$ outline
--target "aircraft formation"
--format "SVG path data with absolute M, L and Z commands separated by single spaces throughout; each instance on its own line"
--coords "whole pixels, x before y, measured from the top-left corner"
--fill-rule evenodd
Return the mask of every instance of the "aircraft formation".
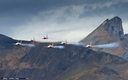
M 23 43 L 22 40 L 20 41 L 15 43 L 16 46 L 22 46 L 35 47 L 35 46 L 36 45 L 32 44 Z M 63 49 L 65 47 L 63 46 L 55 46 L 52 44 L 45 47 L 50 48 L 56 48 Z M 34 36 L 33 39 L 30 40 L 30 42 L 38 42 L 34 39 L 36 38 Z M 45 36 L 41 38 L 44 39 L 46 39 L 44 40 L 49 39 L 48 35 Z M 61 42 L 61 44 L 67 44 L 67 42 Z
M 88 48 L 96 47 L 99 48 L 109 48 L 118 47 L 120 45 L 119 42 L 115 42 L 104 44 L 96 45 L 92 45 L 90 44 L 86 45 L 83 43 L 69 43 L 66 41 L 68 40 L 64 41 L 60 43 L 61 45 L 54 46 L 53 43 L 45 47 L 50 48 L 57 48 L 62 49 L 65 47 L 62 45 L 68 45 L 81 46 Z M 20 46 L 26 46 L 31 47 L 35 47 L 35 45 L 33 44 L 22 43 L 22 41 L 18 42 L 16 42 L 15 45 Z M 38 42 L 34 39 L 36 38 L 34 36 L 33 39 L 30 40 L 30 42 Z M 44 39 L 46 39 L 44 40 L 49 39 L 48 35 L 45 36 L 41 38 Z

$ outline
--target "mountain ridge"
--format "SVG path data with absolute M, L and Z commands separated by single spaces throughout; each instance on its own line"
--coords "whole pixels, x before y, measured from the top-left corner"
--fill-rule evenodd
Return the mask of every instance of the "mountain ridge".
M 110 53 L 104 52 L 100 49 L 96 51 L 91 48 L 87 48 L 82 46 L 76 46 L 68 44 L 67 45 L 66 44 L 64 49 L 50 48 L 46 48 L 47 44 L 48 45 L 52 43 L 41 42 L 37 42 L 23 41 L 23 43 L 30 44 L 34 44 L 35 46 L 36 47 L 20 46 L 16 46 L 12 43 L 19 41 L 13 39 L 9 37 L 3 36 L 7 38 L 4 38 L 0 43 L 0 78 L 28 78 L 31 80 L 86 80 L 84 79 L 91 80 L 128 80 L 127 73 L 128 75 L 128 67 L 127 69 L 128 64 L 128 60 L 118 55 L 115 55 Z M 95 31 L 90 34 L 86 40 L 90 40 L 92 39 L 97 43 L 105 43 L 114 41 L 118 41 L 120 42 L 122 46 L 118 48 L 110 49 L 111 51 L 115 49 L 121 49 L 123 45 L 123 41 L 127 41 L 127 35 L 125 35 L 124 39 L 121 37 L 122 33 L 120 33 L 117 38 L 119 39 L 112 37 L 116 35 L 111 35 L 106 31 L 104 29 L 105 22 L 103 22 Z M 12 40 L 12 41 L 8 43 L 5 41 L 3 41 L 7 39 L 8 40 Z M 57 42 L 53 45 L 61 45 L 61 44 Z M 110 40 L 108 41 L 101 37 L 106 36 L 104 37 Z M 99 34 L 103 32 L 105 33 L 103 34 Z M 108 49 L 102 49 L 105 50 L 110 50 Z M 117 53 L 121 53 L 121 51 Z M 118 38 L 118 37 L 120 37 L 122 38 Z

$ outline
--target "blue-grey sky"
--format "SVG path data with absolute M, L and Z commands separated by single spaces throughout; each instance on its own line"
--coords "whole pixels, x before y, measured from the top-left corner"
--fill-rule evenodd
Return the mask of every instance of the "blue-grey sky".
M 70 41 L 78 41 L 84 38 L 85 37 L 92 31 L 101 24 L 104 20 L 114 18 L 112 17 L 118 16 L 122 19 L 123 23 L 124 32 L 127 33 L 128 31 L 128 27 L 127 29 L 128 23 L 128 9 L 127 11 L 128 5 L 128 0 L 0 0 L 0 30 L 1 34 L 4 34 L 8 36 L 12 37 L 16 39 L 23 39 L 28 40 L 32 38 L 33 37 L 37 38 L 36 39 L 41 41 L 41 37 L 42 37 L 48 34 L 50 38 L 49 40 L 51 41 L 66 40 L 66 39 Z

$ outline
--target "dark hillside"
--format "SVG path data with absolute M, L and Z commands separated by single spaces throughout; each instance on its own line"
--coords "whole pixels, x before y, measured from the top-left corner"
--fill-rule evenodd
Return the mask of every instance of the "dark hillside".
M 37 47 L 27 47 L 17 46 L 13 46 L 11 50 L 7 48 L 6 49 L 4 52 L 7 53 L 6 57 L 2 58 L 1 57 L 0 66 L 0 75 L 1 73 L 0 77 L 12 77 L 14 78 L 19 77 L 24 78 L 28 78 L 31 80 L 86 80 L 84 79 L 93 80 L 103 80 L 126 80 L 127 78 L 128 77 L 124 74 L 122 73 L 126 73 L 126 75 L 128 71 L 127 67 L 128 65 L 128 61 L 121 58 L 117 56 L 112 55 L 107 53 L 101 52 L 96 52 L 84 47 L 79 47 L 70 45 L 66 45 L 64 49 L 58 49 L 46 48 L 45 46 L 51 43 L 38 43 L 37 41 L 36 46 Z M 57 45 L 59 44 L 54 44 Z

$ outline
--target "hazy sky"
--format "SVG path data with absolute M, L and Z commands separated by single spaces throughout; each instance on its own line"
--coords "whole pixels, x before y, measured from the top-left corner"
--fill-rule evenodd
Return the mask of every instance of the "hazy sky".
M 128 0 L 0 0 L 0 33 L 14 38 L 15 39 L 20 39 L 29 40 L 34 37 L 38 40 L 42 41 L 44 41 L 40 38 L 48 34 L 50 39 L 48 40 L 51 41 L 61 41 L 65 40 L 72 41 L 78 41 L 84 38 L 85 37 L 92 31 L 101 24 L 104 20 L 114 18 L 112 17 L 118 16 L 122 19 L 123 23 L 124 32 L 128 34 L 128 9 L 127 11 L 128 5 Z

